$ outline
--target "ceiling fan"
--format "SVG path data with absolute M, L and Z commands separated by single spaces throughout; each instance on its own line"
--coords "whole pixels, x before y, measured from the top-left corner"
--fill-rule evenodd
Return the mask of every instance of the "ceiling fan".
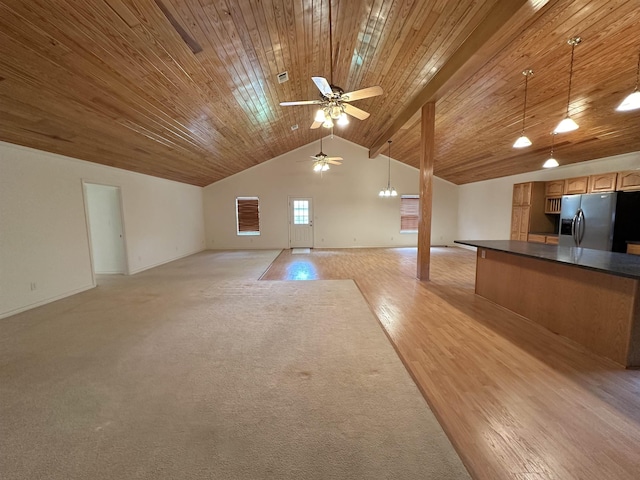
M 280 102 L 280 106 L 307 105 L 321 105 L 321 108 L 317 111 L 312 124 L 310 128 L 316 129 L 322 126 L 326 128 L 333 128 L 334 122 L 341 126 L 348 124 L 348 114 L 360 120 L 366 120 L 371 114 L 350 104 L 349 102 L 381 95 L 383 91 L 379 85 L 345 93 L 342 88 L 333 85 L 333 61 L 331 0 L 329 0 L 329 32 L 330 54 L 330 83 L 325 77 L 312 77 L 312 80 L 320 91 L 320 99 L 303 101 Z
M 322 150 L 322 136 L 320 139 L 320 152 L 310 158 L 314 159 L 313 166 L 313 170 L 316 172 L 323 172 L 329 170 L 329 164 L 336 165 L 341 165 L 343 158 L 341 157 L 331 157 L 326 155 Z

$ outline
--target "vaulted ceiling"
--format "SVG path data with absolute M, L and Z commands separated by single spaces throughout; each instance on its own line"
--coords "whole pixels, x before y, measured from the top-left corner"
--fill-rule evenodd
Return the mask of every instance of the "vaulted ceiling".
M 0 140 L 196 185 L 207 185 L 327 135 L 327 130 L 309 130 L 315 112 L 313 106 L 281 107 L 279 102 L 320 98 L 311 76 L 324 76 L 346 91 L 380 84 L 385 94 L 353 103 L 372 115 L 335 130 L 335 134 L 378 153 L 388 138 L 394 139 L 392 157 L 418 168 L 420 157 L 420 107 L 427 101 L 436 101 L 435 175 L 458 184 L 537 170 L 549 154 L 552 130 L 566 112 L 570 50 L 568 38 L 580 35 L 583 41 L 575 49 L 574 77 L 569 111 L 581 128 L 556 137 L 555 157 L 563 164 L 640 150 L 640 111 L 617 113 L 614 107 L 634 88 L 640 47 L 640 6 L 637 0 L 332 0 L 332 56 L 329 47 L 329 0 L 0 0 Z M 529 82 L 526 133 L 534 144 L 523 151 L 511 148 L 521 131 L 524 91 L 523 69 L 535 71 Z M 290 81 L 280 84 L 276 76 L 287 70 Z

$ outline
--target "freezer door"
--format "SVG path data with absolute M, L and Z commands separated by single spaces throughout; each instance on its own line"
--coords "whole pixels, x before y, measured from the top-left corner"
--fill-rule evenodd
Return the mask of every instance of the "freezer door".
M 578 212 L 580 208 L 582 195 L 566 195 L 562 197 L 560 221 L 559 241 L 559 245 L 571 247 L 578 246 L 573 234 Z
M 580 208 L 583 213 L 582 217 L 579 221 L 579 246 L 585 248 L 604 250 L 610 251 L 612 246 L 613 238 L 613 229 L 615 217 L 616 199 L 616 193 L 606 193 L 598 194 L 592 194 L 582 195 Z

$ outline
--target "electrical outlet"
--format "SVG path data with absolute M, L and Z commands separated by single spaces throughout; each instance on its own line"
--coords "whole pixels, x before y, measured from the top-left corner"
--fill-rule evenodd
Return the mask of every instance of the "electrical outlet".
M 35 291 L 37 289 L 37 285 L 36 282 L 31 282 L 30 285 L 30 289 L 31 291 Z
M 482 259 L 486 258 L 486 252 L 485 250 L 481 250 L 481 257 Z

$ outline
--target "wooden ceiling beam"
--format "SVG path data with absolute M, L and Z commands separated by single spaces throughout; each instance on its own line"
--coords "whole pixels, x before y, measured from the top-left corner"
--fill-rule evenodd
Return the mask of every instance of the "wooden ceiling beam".
M 528 0 L 501 0 L 496 3 L 483 20 L 467 38 L 464 42 L 408 105 L 395 119 L 390 128 L 377 138 L 369 148 L 369 157 L 374 158 L 380 154 L 386 142 L 401 130 L 407 123 L 411 123 L 417 114 L 426 103 L 437 101 L 445 91 L 472 75 L 476 71 L 511 40 L 520 33 L 522 29 L 539 10 L 547 4 L 549 0 L 532 1 Z

